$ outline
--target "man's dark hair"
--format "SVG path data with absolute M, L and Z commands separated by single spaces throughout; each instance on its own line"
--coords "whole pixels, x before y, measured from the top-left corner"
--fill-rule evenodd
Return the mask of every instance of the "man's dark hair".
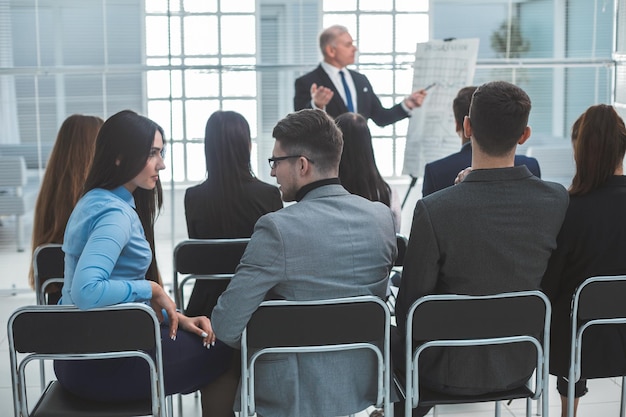
M 528 119 L 531 106 L 530 98 L 522 89 L 510 83 L 502 81 L 496 81 L 481 85 L 474 93 L 472 98 L 469 115 L 473 136 L 477 143 L 483 151 L 492 156 L 501 156 L 511 151 L 516 145 L 528 124 Z
M 465 116 L 469 115 L 469 110 L 472 97 L 473 93 L 478 88 L 475 86 L 468 86 L 464 87 L 458 91 L 457 95 L 453 101 L 453 111 L 456 123 L 458 127 L 462 128 Z
M 331 118 L 325 112 L 315 109 L 304 109 L 297 112 L 291 113 L 277 123 L 273 130 L 272 135 L 280 144 L 283 150 L 291 155 L 303 155 L 313 161 L 320 173 L 325 173 L 332 169 L 338 170 L 340 160 L 343 147 L 342 133 Z

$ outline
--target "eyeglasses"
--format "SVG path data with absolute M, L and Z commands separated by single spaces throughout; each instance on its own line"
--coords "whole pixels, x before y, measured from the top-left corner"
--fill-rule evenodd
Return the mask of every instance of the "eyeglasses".
M 275 169 L 277 165 L 277 162 L 288 159 L 304 157 L 306 159 L 311 163 L 315 162 L 311 159 L 303 155 L 287 155 L 289 156 L 274 157 L 268 158 L 268 162 L 271 169 Z

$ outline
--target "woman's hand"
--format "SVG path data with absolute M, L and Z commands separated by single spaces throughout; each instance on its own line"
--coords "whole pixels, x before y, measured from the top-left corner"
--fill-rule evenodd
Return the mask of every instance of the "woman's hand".
M 471 172 L 472 172 L 472 168 L 470 167 L 468 167 L 458 173 L 456 178 L 455 179 L 454 183 L 455 185 L 458 184 L 464 180 L 467 175 Z
M 179 322 L 179 316 L 176 310 L 176 306 L 174 302 L 160 285 L 154 281 L 150 281 L 152 288 L 152 296 L 150 302 L 152 307 L 156 313 L 158 319 L 161 323 L 164 318 L 162 312 L 163 308 L 165 310 L 168 316 L 170 324 L 170 331 L 169 335 L 172 340 L 175 340 Z
M 202 338 L 203 346 L 209 348 L 215 344 L 216 337 L 212 329 L 210 320 L 206 316 L 188 317 L 178 312 L 180 327 L 188 332 L 196 334 Z

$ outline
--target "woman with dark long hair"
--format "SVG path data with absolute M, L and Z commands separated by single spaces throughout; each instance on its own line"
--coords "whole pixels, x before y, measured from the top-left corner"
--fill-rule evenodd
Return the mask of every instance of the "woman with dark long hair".
M 339 176 L 341 183 L 350 193 L 359 195 L 371 201 L 380 201 L 389 207 L 392 211 L 396 232 L 400 231 L 401 214 L 399 201 L 396 193 L 382 177 L 376 164 L 372 142 L 372 137 L 365 118 L 357 113 L 345 113 L 334 119 L 343 134 L 344 144 L 339 170 Z
M 155 257 L 154 238 L 154 221 L 162 203 L 162 192 L 159 171 L 165 168 L 163 157 L 165 142 L 163 129 L 150 119 L 127 110 L 111 116 L 102 126 L 97 137 L 94 158 L 85 184 L 84 193 L 69 218 L 64 237 L 65 273 L 61 304 L 73 304 L 82 309 L 106 306 L 130 302 L 144 302 L 150 304 L 160 318 L 166 312 L 166 318 L 161 327 L 166 394 L 194 392 L 199 389 L 203 392 L 211 390 L 211 384 L 228 368 L 233 350 L 215 339 L 209 319 L 205 317 L 188 317 L 176 311 L 176 306 L 162 286 Z M 138 358 L 83 361 L 55 361 L 55 372 L 60 383 L 75 395 L 102 401 L 128 401 L 150 397 L 150 388 L 147 365 Z M 224 397 L 223 401 L 228 403 L 221 414 L 213 410 L 220 405 L 202 400 L 203 416 L 232 415 L 232 398 Z
M 623 121 L 612 106 L 602 104 L 589 107 L 574 123 L 572 131 L 572 141 L 576 170 L 569 192 L 570 201 L 566 216 L 557 239 L 557 247 L 552 255 L 542 283 L 543 289 L 553 304 L 551 334 L 550 373 L 557 376 L 557 386 L 562 402 L 562 417 L 567 413 L 567 381 L 570 353 L 570 313 L 572 296 L 577 287 L 586 279 L 593 276 L 626 274 L 626 193 L 626 178 L 623 172 L 623 161 L 626 150 L 626 129 Z M 619 371 L 615 375 L 624 375 L 626 371 L 626 331 L 623 327 L 597 326 L 588 329 L 583 346 L 582 379 L 577 382 L 575 388 L 575 410 L 579 399 L 587 392 L 586 379 L 599 375 L 607 376 L 612 371 Z
M 189 237 L 198 239 L 221 238 L 244 238 L 251 237 L 256 221 L 264 214 L 278 210 L 283 207 L 278 188 L 261 181 L 254 176 L 250 163 L 251 137 L 249 124 L 241 114 L 233 111 L 216 111 L 209 118 L 206 124 L 204 139 L 207 179 L 201 184 L 188 188 L 185 195 L 185 213 Z M 219 295 L 225 288 L 225 284 L 220 282 L 198 281 L 194 286 L 186 311 L 193 315 L 210 315 Z

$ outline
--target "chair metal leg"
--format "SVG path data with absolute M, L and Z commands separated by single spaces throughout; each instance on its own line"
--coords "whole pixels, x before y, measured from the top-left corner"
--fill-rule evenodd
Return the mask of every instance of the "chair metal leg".
M 433 407 L 433 417 L 437 417 L 438 415 L 438 409 L 436 405 L 434 406 Z
M 536 414 L 537 416 L 541 416 L 542 415 L 541 408 L 541 401 L 543 397 L 542 397 L 536 400 Z
M 40 360 L 40 374 L 41 390 L 42 392 L 45 390 L 46 386 L 45 367 L 45 362 L 44 360 Z
M 626 417 L 626 377 L 622 377 L 622 391 L 620 405 L 620 417 Z
M 495 401 L 495 417 L 501 417 L 501 401 Z
M 531 417 L 532 411 L 532 402 L 531 398 L 526 398 L 526 417 Z
M 166 411 L 165 416 L 169 417 L 173 417 L 173 406 L 174 408 L 173 401 L 173 395 L 170 395 L 166 397 Z M 180 415 L 182 416 L 182 412 Z
M 567 407 L 567 417 L 574 417 L 574 386 L 573 375 L 573 371 L 569 373 L 568 384 Z

